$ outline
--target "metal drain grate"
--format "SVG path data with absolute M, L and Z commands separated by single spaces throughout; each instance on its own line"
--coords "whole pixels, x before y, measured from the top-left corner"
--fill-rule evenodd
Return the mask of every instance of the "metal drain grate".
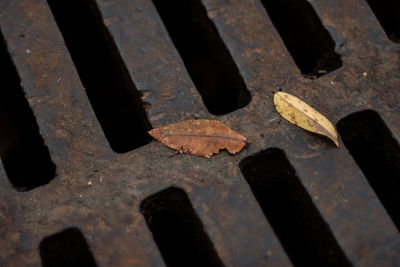
M 72 265 L 111 266 L 301 266 L 400 266 L 399 202 L 400 70 L 400 49 L 395 22 L 399 15 L 395 1 L 351 0 L 285 0 L 276 5 L 270 0 L 223 0 L 2 0 L 0 4 L 0 79 L 1 87 L 0 112 L 0 266 L 68 266 Z M 238 155 L 232 156 L 224 152 L 209 160 L 184 154 L 170 157 L 171 150 L 148 138 L 147 130 L 169 123 L 198 117 L 218 119 L 248 138 L 252 143 Z M 302 98 L 337 124 L 342 141 L 339 150 L 321 137 L 304 132 L 281 119 L 274 109 L 271 91 L 280 88 Z

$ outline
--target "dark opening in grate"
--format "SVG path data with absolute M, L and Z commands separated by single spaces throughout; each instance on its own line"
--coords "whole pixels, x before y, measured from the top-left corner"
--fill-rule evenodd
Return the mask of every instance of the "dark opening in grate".
M 111 36 L 103 22 L 100 12 L 94 0 L 47 0 L 50 6 L 58 26 L 63 35 L 66 44 L 68 48 L 92 106 L 112 149 L 116 152 L 124 153 L 149 143 L 151 140 L 147 132 L 151 127 L 146 115 L 139 93 L 135 86 Z
M 306 190 L 301 183 L 294 169 L 291 165 L 283 151 L 276 148 L 271 148 L 260 152 L 241 161 L 240 168 L 255 197 L 292 262 L 296 266 L 352 266 L 339 246 L 329 227 L 320 214 Z
M 264 6 L 273 23 L 298 67 L 306 78 L 315 78 L 340 68 L 342 64 L 340 57 L 335 51 L 335 43 L 327 30 L 323 26 L 321 21 L 311 5 L 307 0 L 261 0 Z
M 397 227 L 400 230 L 400 146 L 391 133 L 377 112 L 370 110 L 366 110 L 349 115 L 338 122 L 338 130 L 343 141 L 352 156 L 363 172 L 368 181 Z
M 69 228 L 45 238 L 41 242 L 39 246 L 42 263 L 42 267 L 70 267 L 75 266 L 96 267 L 97 265 L 82 233 L 76 228 Z
M 200 220 L 194 210 L 186 194 L 181 188 L 170 187 L 146 198 L 141 204 L 140 208 L 153 235 L 153 237 L 158 246 L 167 266 L 171 267 L 182 266 L 202 267 L 207 266 L 215 266 L 222 267 L 223 265 L 212 243 L 206 233 Z
M 2 84 L 0 92 L 0 156 L 9 180 L 15 189 L 19 191 L 27 191 L 39 186 L 47 184 L 56 176 L 56 167 L 50 157 L 49 151 L 41 135 L 34 115 L 24 95 L 20 79 L 9 55 L 5 42 L 0 32 L 0 80 Z
M 366 0 L 375 14 L 380 23 L 385 31 L 389 39 L 396 43 L 400 43 L 400 1 L 396 0 Z
M 183 60 L 187 70 L 203 99 L 203 101 L 209 112 L 215 115 L 220 115 L 228 113 L 245 106 L 250 102 L 251 96 L 230 53 L 221 38 L 215 26 L 208 16 L 205 8 L 202 4 L 200 0 L 153 0 L 154 3 L 175 46 L 179 52 Z

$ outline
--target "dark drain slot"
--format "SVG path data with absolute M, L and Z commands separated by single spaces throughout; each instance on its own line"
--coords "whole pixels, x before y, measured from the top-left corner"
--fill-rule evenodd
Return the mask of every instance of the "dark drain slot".
M 352 156 L 363 172 L 369 183 L 377 195 L 398 229 L 400 229 L 400 147 L 398 143 L 394 138 L 382 119 L 375 111 L 367 110 L 351 114 L 338 122 L 338 130 L 343 141 Z
M 254 195 L 288 255 L 295 266 L 351 266 L 351 265 L 336 241 L 327 224 L 323 219 L 315 206 L 306 190 L 301 183 L 289 161 L 282 150 L 276 148 L 272 148 L 260 152 L 241 161 L 240 166 L 243 174 L 251 188 Z
M 62 33 L 73 60 L 92 106 L 112 149 L 116 152 L 123 153 L 144 145 L 151 142 L 147 132 L 151 127 L 148 121 L 138 92 L 111 36 L 103 22 L 100 12 L 94 0 L 47 0 L 50 6 L 58 26 Z
M 390 40 L 397 43 L 400 43 L 400 0 L 366 0 L 375 14 L 380 23 L 381 24 Z
M 292 57 L 304 76 L 313 79 L 342 67 L 342 62 L 339 55 L 334 51 L 335 43 L 327 30 L 323 26 L 321 21 L 311 5 L 307 0 L 261 0 L 275 27 L 279 33 Z
M 251 101 L 251 96 L 234 62 L 230 53 L 221 38 L 213 22 L 209 19 L 205 8 L 199 0 L 153 0 L 154 3 L 164 23 L 175 46 L 179 52 L 183 60 L 187 70 L 203 99 L 203 101 L 209 112 L 215 115 L 225 114 L 246 106 Z
M 194 267 L 211 266 L 216 266 L 220 267 L 224 265 L 219 258 L 210 239 L 205 232 L 202 224 L 195 212 L 186 194 L 182 189 L 171 187 L 146 198 L 142 203 L 140 208 L 147 222 L 149 228 L 153 234 L 153 238 L 157 244 L 167 266 L 171 267 L 180 266 L 190 266 Z
M 84 237 L 78 228 L 69 228 L 45 238 L 41 242 L 39 246 L 42 263 L 42 267 L 70 267 L 75 266 L 96 267 L 97 265 L 94 258 Z
M 2 84 L 0 92 L 0 156 L 5 170 L 9 180 L 15 189 L 19 191 L 27 191 L 39 186 L 47 184 L 56 176 L 56 168 L 50 157 L 48 149 L 45 145 L 40 133 L 35 117 L 24 95 L 20 79 L 10 57 L 4 40 L 2 34 L 0 34 L 0 80 Z

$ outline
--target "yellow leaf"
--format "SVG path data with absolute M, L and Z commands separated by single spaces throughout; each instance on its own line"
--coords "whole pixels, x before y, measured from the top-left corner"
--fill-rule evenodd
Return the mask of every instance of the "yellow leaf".
M 276 92 L 274 95 L 274 104 L 277 110 L 283 118 L 296 125 L 297 126 L 309 131 L 326 136 L 333 141 L 335 145 L 339 147 L 338 140 L 338 136 L 336 131 L 334 127 L 330 121 L 324 116 L 318 112 L 310 106 L 298 98 L 294 96 L 287 93 L 281 92 Z

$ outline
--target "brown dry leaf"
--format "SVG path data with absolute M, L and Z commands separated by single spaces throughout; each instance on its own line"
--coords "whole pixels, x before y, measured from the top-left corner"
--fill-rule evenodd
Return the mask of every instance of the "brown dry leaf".
M 214 154 L 218 154 L 220 149 L 227 149 L 232 154 L 238 153 L 246 144 L 246 138 L 238 133 L 232 130 L 220 122 L 215 120 L 210 120 L 200 119 L 198 120 L 189 120 L 171 124 L 149 131 L 150 135 L 163 144 L 176 150 L 181 153 L 188 153 L 209 158 Z
M 298 98 L 294 96 L 287 93 L 281 92 L 276 92 L 274 95 L 274 104 L 277 110 L 283 118 L 296 125 L 306 130 L 319 134 L 323 135 L 327 137 L 333 141 L 335 145 L 339 147 L 338 140 L 338 136 L 336 131 L 334 127 L 330 121 L 324 116 L 318 112 L 310 106 Z

